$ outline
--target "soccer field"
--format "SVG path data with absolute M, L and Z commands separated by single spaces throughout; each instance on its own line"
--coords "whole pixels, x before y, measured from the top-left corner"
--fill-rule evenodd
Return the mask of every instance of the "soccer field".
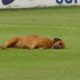
M 66 45 L 66 49 L 57 50 L 55 49 L 45 49 L 47 50 L 41 49 L 35 49 L 31 50 L 23 49 L 11 49 L 13 48 L 2 50 L 1 48 L 0 51 L 0 80 L 80 80 L 80 7 L 73 7 L 69 8 L 50 8 L 36 9 L 38 8 L 32 9 L 13 10 L 0 10 L 0 44 L 3 44 L 6 40 L 15 36 L 19 36 L 35 34 L 53 39 L 54 37 L 58 37 L 64 40 L 64 41 Z

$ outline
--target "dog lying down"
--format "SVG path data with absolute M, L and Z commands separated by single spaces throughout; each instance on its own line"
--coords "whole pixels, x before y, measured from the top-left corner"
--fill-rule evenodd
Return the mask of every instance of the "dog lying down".
M 61 49 L 65 48 L 65 44 L 64 44 L 63 40 L 62 40 L 58 38 L 54 38 L 53 40 L 46 38 L 35 35 L 29 35 L 31 36 L 19 37 L 15 37 L 11 39 L 6 41 L 3 46 L 2 44 L 0 47 L 1 48 L 3 49 L 8 48 L 17 48 L 30 49 L 40 49 L 38 48 L 49 49 L 51 48 L 56 49 Z

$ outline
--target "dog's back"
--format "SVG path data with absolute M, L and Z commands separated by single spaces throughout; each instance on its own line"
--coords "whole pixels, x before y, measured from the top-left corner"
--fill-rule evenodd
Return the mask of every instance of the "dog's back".
M 35 48 L 51 48 L 53 44 L 53 41 L 47 38 L 43 38 L 38 36 L 28 36 L 26 37 L 21 37 L 17 43 L 16 42 L 16 47 L 18 47 L 23 48 L 21 47 L 26 48 L 32 49 Z

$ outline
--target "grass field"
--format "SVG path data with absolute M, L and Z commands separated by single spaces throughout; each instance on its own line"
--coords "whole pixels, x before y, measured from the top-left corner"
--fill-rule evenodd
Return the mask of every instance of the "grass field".
M 76 8 L 54 8 L 34 9 L 16 10 L 0 10 L 0 44 L 2 44 L 8 39 L 15 36 L 19 36 L 35 34 L 45 37 L 54 38 L 54 37 L 58 37 L 62 38 L 65 42 L 66 46 L 66 49 L 59 50 L 51 49 L 46 50 L 40 49 L 36 50 L 16 49 L 8 49 L 4 50 L 0 49 L 0 80 L 80 80 L 80 7 Z

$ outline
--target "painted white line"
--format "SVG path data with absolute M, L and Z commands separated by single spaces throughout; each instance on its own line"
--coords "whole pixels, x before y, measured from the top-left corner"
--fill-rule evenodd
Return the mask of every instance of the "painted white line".
M 57 29 L 66 29 L 73 30 L 80 29 L 79 27 L 63 27 L 59 26 L 61 27 L 51 27 L 52 29 L 56 28 Z M 21 25 L 19 24 L 14 25 L 16 24 L 0 24 L 0 27 L 6 26 L 5 27 L 7 26 L 10 27 L 21 27 Z M 39 27 L 38 26 L 38 28 L 39 28 Z
M 7 26 L 11 27 L 9 26 L 13 27 L 15 27 L 13 26 L 17 27 L 17 23 L 16 25 L 14 24 L 0 24 L 0 28 L 2 26 Z M 19 25 L 18 24 L 18 26 L 19 26 Z
M 78 27 L 54 27 L 52 28 L 63 29 L 68 29 L 72 30 L 79 29 Z

